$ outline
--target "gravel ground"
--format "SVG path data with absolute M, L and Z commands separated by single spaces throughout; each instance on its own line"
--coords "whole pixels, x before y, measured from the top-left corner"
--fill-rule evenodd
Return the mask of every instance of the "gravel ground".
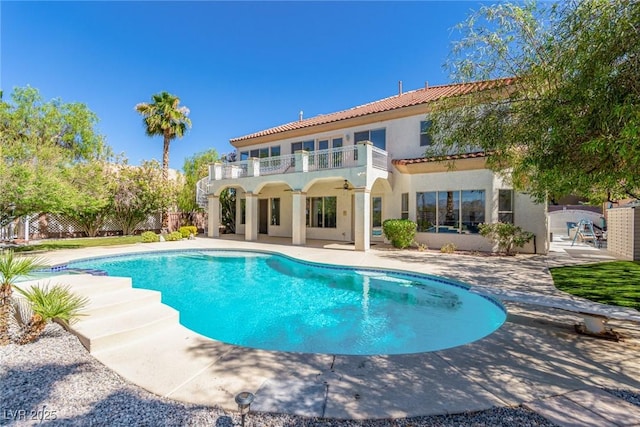
M 35 425 L 72 426 L 202 426 L 228 427 L 241 425 L 237 413 L 225 411 L 219 408 L 181 403 L 156 396 L 128 382 L 90 356 L 74 335 L 68 333 L 56 324 L 48 325 L 44 335 L 37 342 L 23 346 L 11 345 L 0 348 L 0 425 L 23 426 Z M 298 426 L 320 427 L 349 426 L 370 426 L 375 427 L 398 426 L 456 426 L 554 426 L 551 422 L 536 414 L 521 407 L 513 408 L 496 408 L 486 411 L 448 416 L 436 416 L 386 420 L 355 421 L 309 418 L 288 415 L 265 413 L 251 413 L 247 419 L 247 427 Z M 632 403 L 640 405 L 640 395 L 622 390 L 606 390 Z

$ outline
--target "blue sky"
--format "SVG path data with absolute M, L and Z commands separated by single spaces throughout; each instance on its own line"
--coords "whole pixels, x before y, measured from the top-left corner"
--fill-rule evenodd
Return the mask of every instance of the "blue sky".
M 117 2 L 30 2 L 0 1 L 1 85 L 7 99 L 13 88 L 29 85 L 38 89 L 45 99 L 60 98 L 66 102 L 83 102 L 101 119 L 98 128 L 116 153 L 124 152 L 133 165 L 144 159 L 161 159 L 162 140 L 145 136 L 141 118 L 134 110 L 135 103 L 151 101 L 151 94 L 167 91 L 180 97 L 182 105 L 189 107 L 193 127 L 184 138 L 171 142 L 170 167 L 180 169 L 186 157 L 211 148 L 222 154 L 233 151 L 228 139 L 297 120 L 299 111 L 306 117 L 333 112 L 394 95 L 401 79 L 405 91 L 423 87 L 426 80 L 432 85 L 449 83 L 448 73 L 443 67 L 453 40 L 460 37 L 452 28 L 481 6 L 479 2 L 446 1 L 398 2 L 173 2 L 167 1 Z

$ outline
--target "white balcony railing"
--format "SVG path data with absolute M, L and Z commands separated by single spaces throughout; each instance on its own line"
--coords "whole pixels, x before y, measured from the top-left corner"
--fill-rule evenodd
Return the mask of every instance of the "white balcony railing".
M 260 158 L 260 175 L 270 175 L 288 173 L 294 171 L 295 165 L 295 154 L 285 155 L 272 157 Z
M 370 164 L 373 168 L 387 170 L 387 152 L 375 147 L 370 143 L 363 144 L 359 143 L 356 147 L 352 145 L 309 152 L 303 151 L 280 156 L 250 159 L 232 163 L 218 163 L 211 165 L 210 180 L 236 179 L 238 178 L 314 171 L 331 169 L 350 168 Z
M 346 146 L 346 147 L 342 147 L 309 152 L 308 171 L 322 170 L 327 169 L 334 169 L 357 166 L 357 146 Z

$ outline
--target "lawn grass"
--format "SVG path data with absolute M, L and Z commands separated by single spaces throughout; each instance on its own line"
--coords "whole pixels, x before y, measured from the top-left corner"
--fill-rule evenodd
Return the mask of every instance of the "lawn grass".
M 600 303 L 634 308 L 640 311 L 640 262 L 624 261 L 616 261 L 585 265 L 553 268 L 550 270 L 556 287 L 562 291 Z
M 134 244 L 141 242 L 141 236 L 115 236 L 113 237 L 83 238 L 65 239 L 54 239 L 41 241 L 38 243 L 15 247 L 14 252 L 30 252 L 35 251 L 83 248 L 103 246 L 108 246 Z

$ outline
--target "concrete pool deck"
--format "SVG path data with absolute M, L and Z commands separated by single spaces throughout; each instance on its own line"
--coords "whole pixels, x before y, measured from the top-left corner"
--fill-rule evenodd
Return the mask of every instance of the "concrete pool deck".
M 237 409 L 233 396 L 242 390 L 257 393 L 252 410 L 288 413 L 318 417 L 364 419 L 457 413 L 526 403 L 533 408 L 556 408 L 559 397 L 564 399 L 563 411 L 572 410 L 566 402 L 581 399 L 596 387 L 640 390 L 640 326 L 637 322 L 615 321 L 610 323 L 626 337 L 623 342 L 613 342 L 575 334 L 573 325 L 581 316 L 569 312 L 513 300 L 504 302 L 510 312 L 507 321 L 498 331 L 479 341 L 451 349 L 436 352 L 394 356 L 341 356 L 285 353 L 250 349 L 224 344 L 201 336 L 175 323 L 152 333 L 92 352 L 98 360 L 132 382 L 159 395 L 182 401 Z M 365 253 L 350 250 L 349 245 L 316 241 L 317 247 L 288 246 L 285 240 L 271 239 L 267 242 L 247 242 L 230 239 L 199 238 L 193 241 L 171 242 L 113 248 L 97 248 L 54 252 L 46 255 L 47 262 L 58 264 L 81 258 L 158 250 L 198 249 L 251 249 L 278 252 L 304 260 L 345 265 L 389 268 L 439 275 L 466 282 L 481 291 L 498 295 L 525 293 L 542 297 L 571 298 L 554 288 L 548 270 L 549 265 L 572 264 L 607 259 L 606 253 L 580 246 L 571 250 L 586 252 L 582 257 L 570 256 L 559 241 L 558 251 L 546 256 L 524 256 L 511 258 L 440 254 L 432 252 L 402 251 L 382 247 Z M 640 423 L 640 410 L 630 411 L 627 419 Z M 629 311 L 631 320 L 638 313 Z

